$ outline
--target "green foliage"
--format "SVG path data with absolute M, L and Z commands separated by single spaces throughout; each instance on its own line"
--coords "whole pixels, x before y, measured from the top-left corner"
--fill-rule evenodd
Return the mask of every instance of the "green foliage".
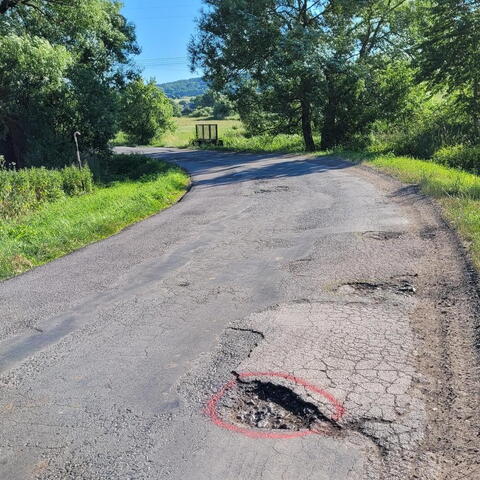
M 235 113 L 235 109 L 233 103 L 225 96 L 221 96 L 215 103 L 213 107 L 212 117 L 216 120 L 221 120 L 233 115 Z
M 3 115 L 19 113 L 11 109 L 22 106 L 31 101 L 37 101 L 43 96 L 61 88 L 66 71 L 73 61 L 72 57 L 64 46 L 53 45 L 46 39 L 33 36 L 20 36 L 14 34 L 7 36 L 0 36 L 0 69 L 2 73 L 0 80 L 0 88 L 2 92 L 0 107 Z M 21 100 L 21 104 L 17 105 L 18 100 Z
M 430 85 L 439 90 L 446 89 L 450 92 L 455 92 L 458 106 L 469 114 L 469 127 L 471 139 L 477 141 L 480 134 L 480 51 L 478 47 L 480 43 L 480 2 L 476 0 L 436 0 L 424 8 L 423 40 L 419 45 L 419 53 L 417 61 L 421 68 L 422 79 L 430 80 Z
M 187 112 L 193 117 L 211 117 L 217 120 L 222 120 L 235 113 L 234 103 L 229 100 L 227 96 L 209 89 L 206 93 L 193 99 L 191 103 L 189 104 L 188 109 L 193 111 Z
M 160 175 L 166 172 L 171 167 L 164 162 L 159 162 L 158 160 L 142 155 L 128 154 L 117 154 L 110 157 L 107 165 L 106 172 L 109 177 L 105 178 L 109 181 L 118 181 L 137 180 L 143 177 L 150 177 Z
M 157 161 L 159 169 L 162 173 L 140 181 L 132 181 L 118 182 L 107 187 L 98 188 L 91 194 L 78 197 L 66 197 L 52 203 L 44 203 L 42 207 L 25 216 L 5 220 L 0 218 L 0 280 L 10 277 L 69 253 L 77 249 L 116 233 L 131 224 L 170 206 L 177 201 L 179 197 L 185 193 L 189 183 L 188 175 L 179 168 Z
M 473 172 L 479 174 L 480 172 L 480 146 L 473 147 L 462 145 L 458 145 L 454 146 L 444 147 L 434 154 L 432 158 L 434 162 L 447 166 Z
M 173 112 L 173 116 L 176 117 L 180 117 L 182 114 L 182 108 L 181 104 L 173 100 L 170 100 L 170 102 L 172 106 Z
M 211 107 L 200 107 L 196 109 L 189 115 L 195 118 L 205 118 L 212 117 L 213 113 L 213 108 Z
M 455 107 L 455 102 L 441 97 L 430 99 L 420 93 L 417 97 L 420 101 L 416 104 L 412 104 L 410 111 L 404 120 L 398 119 L 391 121 L 380 121 L 376 122 L 371 138 L 370 150 L 382 152 L 390 151 L 400 155 L 409 155 L 415 157 L 427 159 L 432 157 L 435 152 L 444 146 L 468 141 L 468 135 L 465 129 L 466 116 L 460 114 Z
M 231 130 L 222 135 L 222 139 L 224 143 L 222 147 L 217 148 L 237 151 L 260 152 L 301 152 L 305 149 L 302 136 L 297 134 L 285 134 L 271 135 L 267 134 L 247 137 L 235 130 Z
M 378 103 L 381 97 L 369 95 L 376 71 L 383 71 L 393 55 L 402 58 L 409 39 L 407 15 L 410 2 L 392 2 L 388 0 L 342 1 L 329 0 L 288 2 L 269 0 L 250 2 L 243 0 L 205 0 L 207 6 L 199 22 L 200 33 L 190 46 L 193 67 L 202 66 L 208 80 L 217 90 L 226 92 L 238 102 L 238 110 L 250 133 L 302 133 L 307 151 L 315 149 L 313 134 L 315 127 L 322 132 L 322 147 L 328 148 L 342 142 L 351 135 L 365 128 L 371 120 L 371 107 L 366 100 Z
M 69 2 L 47 0 L 11 1 L 7 13 L 0 16 L 0 148 L 9 164 L 15 163 L 17 167 L 36 165 L 59 167 L 70 164 L 75 157 L 73 134 L 77 130 L 82 132 L 81 143 L 82 151 L 87 154 L 94 154 L 107 150 L 108 141 L 117 131 L 118 105 L 118 90 L 136 75 L 129 66 L 130 55 L 138 52 L 133 27 L 120 14 L 121 4 L 111 0 L 76 0 Z
M 0 169 L 0 218 L 12 218 L 24 215 L 38 208 L 44 203 L 56 201 L 66 196 L 79 196 L 93 191 L 93 183 L 92 174 L 88 167 L 80 169 L 73 167 L 67 167 L 61 170 L 49 170 L 42 168 L 23 169 L 19 171 Z
M 63 168 L 60 172 L 62 181 L 62 188 L 67 196 L 79 196 L 88 193 L 90 193 L 94 190 L 93 175 L 89 167 L 78 168 L 73 166 Z
M 170 101 L 166 96 L 155 84 L 153 80 L 147 83 L 142 80 L 136 80 L 128 85 L 122 94 L 121 103 L 121 119 L 120 124 L 123 131 L 127 134 L 130 142 L 145 145 L 149 143 L 156 137 L 173 128 L 172 117 L 173 119 L 173 108 Z
M 191 78 L 191 79 L 175 81 L 158 85 L 165 93 L 169 98 L 179 99 L 185 97 L 194 97 L 202 95 L 206 92 L 208 87 L 206 82 L 201 78 Z

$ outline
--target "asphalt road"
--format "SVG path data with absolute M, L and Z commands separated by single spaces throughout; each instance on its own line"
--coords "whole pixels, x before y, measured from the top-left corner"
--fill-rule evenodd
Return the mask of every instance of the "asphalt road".
M 121 480 L 133 479 L 236 480 L 479 479 L 479 417 L 478 359 L 475 347 L 476 307 L 474 285 L 461 246 L 431 203 L 411 188 L 340 159 L 182 151 L 171 149 L 142 150 L 180 164 L 192 174 L 194 186 L 181 203 L 114 236 L 0 285 L 0 479 L 41 479 Z

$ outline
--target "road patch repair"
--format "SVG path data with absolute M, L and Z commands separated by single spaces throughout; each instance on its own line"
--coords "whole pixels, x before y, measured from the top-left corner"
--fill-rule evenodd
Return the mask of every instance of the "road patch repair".
M 396 302 L 396 294 L 389 291 L 392 300 L 379 303 L 376 298 L 342 297 L 335 302 L 315 303 L 298 303 L 276 307 L 250 317 L 245 327 L 260 331 L 264 338 L 235 371 L 237 377 L 225 386 L 211 398 L 207 406 L 207 413 L 217 426 L 254 438 L 288 439 L 313 434 L 328 436 L 356 436 L 362 438 L 366 448 L 376 447 L 378 469 L 392 468 L 390 475 L 407 472 L 424 437 L 426 414 L 424 405 L 411 393 L 421 381 L 414 366 L 413 335 L 409 325 L 409 314 L 415 307 L 415 298 L 406 297 L 401 303 Z

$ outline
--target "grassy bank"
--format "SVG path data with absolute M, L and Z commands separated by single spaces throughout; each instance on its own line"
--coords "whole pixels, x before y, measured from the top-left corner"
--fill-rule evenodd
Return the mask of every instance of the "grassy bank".
M 303 139 L 300 135 L 289 135 L 283 134 L 275 136 L 267 135 L 262 135 L 249 137 L 245 137 L 242 132 L 234 131 L 228 131 L 221 137 L 224 143 L 223 147 L 217 147 L 220 149 L 232 150 L 246 152 L 269 153 L 301 153 L 305 150 Z
M 13 276 L 67 254 L 86 245 L 115 234 L 127 226 L 158 212 L 175 203 L 185 192 L 189 184 L 189 179 L 186 173 L 176 167 L 160 163 L 160 173 L 147 176 L 137 180 L 126 180 L 113 183 L 108 186 L 97 186 L 93 192 L 79 197 L 68 197 L 45 204 L 31 213 L 14 218 L 0 220 L 0 280 Z
M 424 193 L 437 199 L 442 206 L 447 217 L 460 232 L 469 244 L 472 257 L 478 269 L 480 269 L 480 176 L 469 173 L 456 169 L 447 167 L 428 161 L 418 160 L 413 158 L 379 154 L 369 154 L 355 153 L 342 151 L 338 154 L 351 161 L 364 163 L 374 168 L 390 174 L 406 183 L 418 184 Z

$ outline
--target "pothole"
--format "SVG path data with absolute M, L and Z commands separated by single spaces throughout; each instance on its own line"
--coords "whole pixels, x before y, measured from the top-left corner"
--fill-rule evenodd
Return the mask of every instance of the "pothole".
M 217 394 L 210 401 L 207 408 L 207 413 L 218 426 L 250 436 L 268 438 L 293 438 L 313 434 L 321 434 L 329 436 L 339 435 L 342 431 L 336 422 L 344 415 L 344 409 L 331 395 L 299 379 L 281 374 L 243 374 L 228 384 Z M 242 377 L 258 376 L 279 377 L 290 380 L 324 396 L 334 411 L 332 419 L 326 417 L 315 405 L 304 400 L 290 388 L 272 382 L 255 380 L 250 381 L 242 380 Z
M 285 192 L 290 190 L 291 189 L 287 186 L 283 185 L 280 185 L 269 188 L 261 188 L 254 191 L 255 194 L 261 194 L 279 192 Z
M 420 237 L 424 240 L 431 240 L 437 237 L 437 228 L 433 227 L 427 227 L 425 228 L 419 232 Z
M 346 283 L 340 286 L 337 290 L 338 293 L 347 294 L 357 293 L 360 294 L 371 294 L 385 292 L 410 296 L 416 294 L 416 288 L 408 279 L 403 279 L 394 282 L 388 283 L 357 282 Z
M 367 232 L 363 233 L 363 237 L 366 238 L 380 241 L 384 241 L 396 239 L 400 238 L 404 234 L 403 232 L 383 231 L 370 231 L 372 232 Z
M 288 265 L 288 269 L 290 273 L 299 273 L 305 270 L 306 267 L 314 260 L 311 258 L 303 258 L 290 262 Z

